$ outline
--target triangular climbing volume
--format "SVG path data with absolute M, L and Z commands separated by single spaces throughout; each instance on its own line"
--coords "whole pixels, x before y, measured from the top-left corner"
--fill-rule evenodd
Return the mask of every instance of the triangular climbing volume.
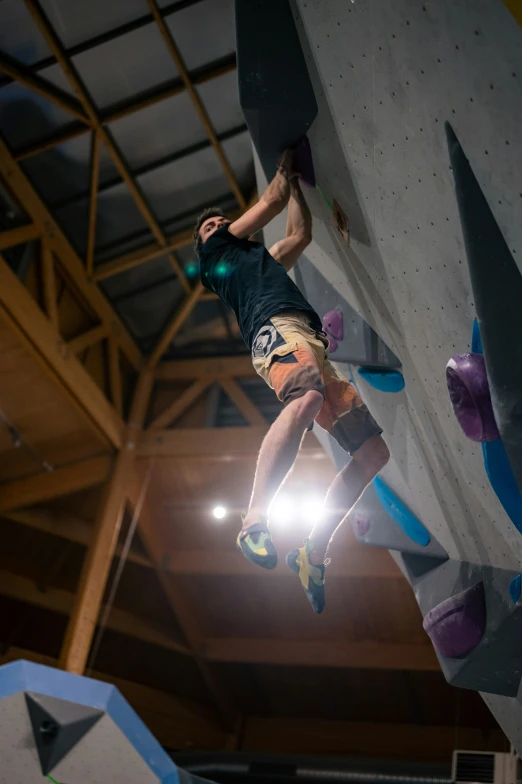
M 25 698 L 31 722 L 36 747 L 38 752 L 43 775 L 49 774 L 54 768 L 90 730 L 104 714 L 102 710 L 32 692 L 25 692 Z

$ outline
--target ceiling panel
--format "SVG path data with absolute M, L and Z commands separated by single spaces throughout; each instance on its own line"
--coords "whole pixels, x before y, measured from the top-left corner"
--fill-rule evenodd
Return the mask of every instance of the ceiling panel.
M 150 163 L 206 139 L 206 134 L 187 92 L 178 95 L 160 102 L 111 124 L 113 134 L 129 164 L 133 169 Z
M 24 3 L 19 0 L 3 0 L 1 8 L 0 41 L 0 49 L 15 58 L 28 65 L 33 63 L 50 55 L 50 51 Z
M 54 133 L 75 120 L 74 116 L 58 106 L 18 83 L 12 83 L 0 88 L 0 125 L 2 134 L 13 150 L 18 150 Z
M 162 82 L 176 78 L 177 74 L 175 66 L 156 25 L 152 23 L 76 56 L 73 61 L 97 106 L 102 109 L 113 104 L 123 101 Z
M 91 0 L 87 3 L 82 0 L 40 0 L 42 6 L 55 30 L 65 47 L 70 47 L 147 14 L 148 10 L 143 0 L 125 0 L 125 2 L 107 2 L 107 0 Z
M 226 56 L 234 52 L 236 47 L 235 37 L 234 6 L 233 0 L 204 0 L 166 18 L 167 24 L 171 32 L 189 71 Z
M 152 171 L 138 178 L 141 186 L 148 197 L 153 208 L 160 219 L 168 219 L 180 213 L 194 208 L 206 201 L 210 206 L 214 199 L 228 190 L 228 184 L 218 159 L 213 149 L 205 149 L 195 154 L 179 160 L 165 166 L 160 169 Z

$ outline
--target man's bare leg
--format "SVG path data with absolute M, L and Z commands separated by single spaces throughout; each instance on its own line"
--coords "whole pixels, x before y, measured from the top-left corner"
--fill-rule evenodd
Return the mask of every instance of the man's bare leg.
M 295 462 L 305 431 L 316 417 L 324 401 L 322 394 L 316 391 L 309 391 L 300 398 L 289 403 L 274 423 L 267 434 L 260 449 L 250 505 L 243 522 L 243 529 L 259 522 L 262 517 L 266 517 L 270 503 Z
M 388 461 L 390 455 L 386 444 L 380 435 L 376 434 L 368 439 L 353 455 L 352 459 L 333 481 L 326 496 L 323 516 L 315 525 L 309 537 L 314 547 L 309 554 L 310 564 L 319 565 L 324 562 L 330 541 L 336 530 L 341 524 L 349 513 L 367 486 Z

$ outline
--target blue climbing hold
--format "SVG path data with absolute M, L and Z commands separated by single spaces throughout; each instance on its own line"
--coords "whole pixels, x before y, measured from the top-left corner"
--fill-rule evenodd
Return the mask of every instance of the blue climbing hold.
M 410 539 L 422 546 L 427 546 L 430 542 L 430 533 L 416 517 L 402 502 L 384 482 L 380 477 L 376 477 L 373 481 L 374 487 L 378 498 L 384 509 L 389 515 L 399 526 Z
M 477 320 L 475 319 L 473 323 L 472 333 L 471 350 L 472 353 L 478 353 L 483 354 L 482 338 L 481 337 L 479 325 Z
M 522 498 L 503 444 L 502 439 L 482 444 L 484 464 L 487 475 L 491 485 L 506 513 L 519 532 L 522 533 Z
M 510 583 L 509 590 L 512 601 L 516 604 L 520 598 L 522 585 L 522 578 L 519 573 Z
M 493 441 L 482 443 L 482 449 L 485 469 L 491 485 L 506 513 L 519 532 L 522 533 L 522 498 L 501 438 Z M 471 347 L 472 353 L 483 353 L 481 336 L 478 322 L 476 319 L 473 324 Z
M 379 369 L 368 367 L 361 367 L 358 371 L 359 375 L 371 386 L 383 392 L 390 393 L 396 393 L 401 391 L 405 386 L 404 378 L 401 372 L 396 370 Z

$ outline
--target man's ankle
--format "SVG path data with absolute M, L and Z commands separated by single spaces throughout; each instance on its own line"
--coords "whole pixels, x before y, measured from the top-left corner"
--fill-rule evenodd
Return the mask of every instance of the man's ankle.
M 326 555 L 326 549 L 318 547 L 314 545 L 308 554 L 308 558 L 310 563 L 315 566 L 321 566 L 324 562 Z
M 249 510 L 243 519 L 242 524 L 242 529 L 244 530 L 255 524 L 259 523 L 266 524 L 266 516 L 261 511 L 253 509 L 255 510 Z

